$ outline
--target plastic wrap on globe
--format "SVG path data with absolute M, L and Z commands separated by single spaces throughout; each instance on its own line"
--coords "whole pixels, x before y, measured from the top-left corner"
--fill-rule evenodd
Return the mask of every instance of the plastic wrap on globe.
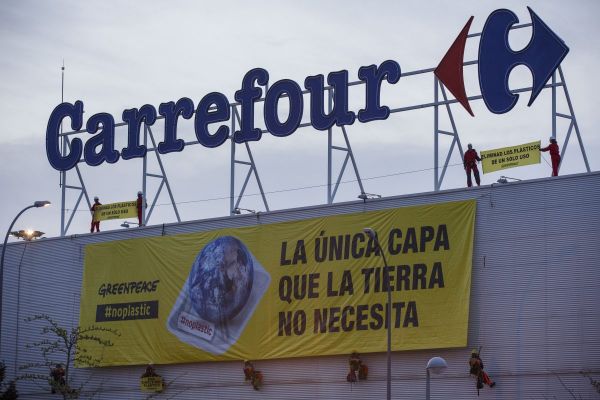
M 182 341 L 215 354 L 221 354 L 237 341 L 244 328 L 269 285 L 270 277 L 243 242 L 233 236 L 222 236 L 206 244 L 201 250 L 193 262 L 190 273 L 171 312 L 167 324 L 168 329 Z

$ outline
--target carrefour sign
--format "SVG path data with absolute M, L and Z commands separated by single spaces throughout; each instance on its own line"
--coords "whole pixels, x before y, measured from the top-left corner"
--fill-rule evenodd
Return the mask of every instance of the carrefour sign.
M 185 98 L 160 104 L 157 109 L 149 104 L 123 111 L 121 118 L 128 128 L 128 146 L 118 151 L 115 147 L 115 118 L 109 113 L 96 113 L 86 121 L 85 131 L 92 135 L 85 143 L 78 137 L 71 140 L 68 152 L 62 155 L 60 148 L 60 125 L 67 117 L 74 131 L 82 130 L 84 103 L 80 101 L 59 104 L 50 115 L 46 133 L 46 149 L 49 162 L 56 170 L 65 171 L 71 169 L 83 158 L 88 165 L 92 166 L 145 156 L 148 149 L 140 142 L 140 131 L 144 124 L 152 126 L 160 116 L 164 119 L 163 139 L 157 146 L 160 154 L 183 151 L 186 143 L 177 137 L 177 120 L 194 118 L 194 130 L 198 142 L 206 147 L 213 148 L 221 145 L 230 137 L 237 143 L 261 140 L 262 130 L 255 126 L 255 103 L 261 100 L 264 93 L 263 121 L 267 131 L 274 136 L 283 137 L 293 134 L 300 126 L 305 106 L 309 109 L 311 126 L 318 130 L 326 130 L 335 125 L 340 126 L 351 125 L 357 120 L 362 123 L 389 118 L 390 108 L 380 103 L 380 92 L 383 84 L 395 85 L 401 78 L 401 65 L 392 59 L 377 65 L 361 66 L 358 71 L 358 79 L 364 83 L 364 106 L 356 112 L 348 108 L 348 91 L 349 75 L 347 70 L 331 72 L 327 75 L 327 86 L 323 75 L 306 76 L 303 85 L 309 100 L 306 106 L 302 87 L 292 80 L 284 79 L 269 84 L 269 74 L 264 68 L 256 68 L 247 72 L 234 96 L 241 110 L 239 129 L 231 134 L 229 124 L 223 124 L 231 118 L 230 100 L 221 92 L 208 93 L 195 105 L 192 99 Z M 528 105 L 531 105 L 570 49 L 530 8 L 533 34 L 528 45 L 522 51 L 514 52 L 508 44 L 508 31 L 519 20 L 514 13 L 504 8 L 491 13 L 483 28 L 479 46 L 478 69 L 481 94 L 488 109 L 494 113 L 501 114 L 510 111 L 518 101 L 518 95 L 510 92 L 507 79 L 515 66 L 524 65 L 531 71 L 533 80 L 532 91 Z M 473 17 L 471 17 L 436 69 L 435 74 L 469 113 L 473 115 L 465 92 L 463 76 L 463 59 L 465 43 Z M 282 120 L 279 116 L 279 102 L 285 98 L 289 104 L 287 116 Z M 332 90 L 333 108 L 328 112 L 324 99 L 328 85 Z M 262 87 L 269 87 L 265 94 Z

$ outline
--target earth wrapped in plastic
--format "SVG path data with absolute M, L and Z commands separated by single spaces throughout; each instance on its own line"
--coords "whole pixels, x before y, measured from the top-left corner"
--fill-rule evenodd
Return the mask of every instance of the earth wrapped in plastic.
M 245 245 L 237 238 L 230 236 L 222 236 L 207 244 L 196 257 L 191 270 L 188 290 L 192 306 L 199 316 L 208 321 L 218 324 L 223 324 L 235 317 L 245 305 L 251 293 L 254 275 L 253 258 Z

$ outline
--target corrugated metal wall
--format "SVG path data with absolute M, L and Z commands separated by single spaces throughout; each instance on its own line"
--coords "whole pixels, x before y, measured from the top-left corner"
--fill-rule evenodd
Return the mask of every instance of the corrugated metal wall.
M 23 318 L 45 312 L 65 326 L 77 326 L 84 246 L 89 243 L 127 239 L 134 237 L 166 235 L 278 222 L 330 215 L 477 198 L 477 207 L 468 349 L 397 352 L 392 353 L 393 399 L 421 399 L 425 397 L 425 366 L 428 359 L 436 355 L 444 357 L 450 365 L 445 374 L 432 377 L 432 399 L 477 399 L 474 380 L 469 377 L 467 363 L 471 347 L 483 346 L 482 356 L 487 370 L 498 383 L 494 389 L 482 389 L 479 399 L 571 399 L 570 389 L 578 399 L 596 399 L 600 397 L 580 371 L 590 371 L 600 380 L 600 172 L 456 190 L 313 207 L 160 226 L 42 240 L 28 244 L 16 243 L 8 245 L 5 263 L 1 355 L 8 365 L 9 378 L 19 374 L 15 367 L 40 358 L 25 345 L 40 339 L 38 327 Z M 227 362 L 158 366 L 157 371 L 168 381 L 174 381 L 166 392 L 156 398 L 198 399 L 385 399 L 385 353 L 361 355 L 370 369 L 369 380 L 351 386 L 345 380 L 348 356 L 323 357 L 259 361 L 255 363 L 265 376 L 265 386 L 257 393 L 243 381 L 242 362 Z M 145 399 L 139 388 L 139 378 L 145 366 L 76 371 L 81 379 L 92 378 L 88 387 L 98 391 L 96 399 Z M 45 387 L 20 381 L 19 391 L 23 399 L 55 399 Z

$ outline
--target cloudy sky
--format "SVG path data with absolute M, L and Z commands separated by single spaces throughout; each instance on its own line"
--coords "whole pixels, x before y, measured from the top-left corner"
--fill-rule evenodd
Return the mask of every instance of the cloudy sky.
M 475 19 L 470 32 L 479 32 L 491 10 L 507 7 L 518 15 L 521 22 L 529 22 L 528 4 L 571 48 L 562 65 L 592 171 L 600 168 L 600 117 L 594 97 L 600 88 L 594 74 L 600 62 L 598 49 L 600 2 L 594 0 L 468 1 L 239 1 L 217 2 L 191 1 L 56 1 L 6 0 L 0 3 L 0 232 L 5 232 L 16 213 L 35 200 L 51 200 L 52 208 L 28 211 L 17 223 L 15 229 L 34 228 L 56 237 L 60 232 L 60 200 L 59 173 L 49 165 L 45 150 L 45 133 L 49 115 L 61 99 L 61 64 L 65 60 L 65 102 L 84 101 L 84 120 L 98 112 L 110 112 L 118 122 L 124 109 L 188 98 L 196 104 L 206 94 L 217 90 L 232 100 L 246 71 L 259 66 L 270 71 L 270 83 L 287 77 L 302 85 L 306 77 L 346 69 L 355 82 L 359 67 L 394 59 L 405 72 L 436 66 L 471 14 Z M 346 127 L 366 192 L 388 196 L 433 190 L 433 109 L 427 109 L 390 115 L 389 119 Z M 327 199 L 327 133 L 304 127 L 285 139 L 268 135 L 250 145 L 270 210 L 326 203 Z M 213 149 L 195 145 L 162 157 L 182 221 L 229 215 L 230 142 Z M 481 101 L 472 103 L 475 119 L 455 104 L 452 108 L 463 147 L 470 141 L 479 151 L 540 140 L 546 143 L 551 131 L 551 92 L 544 90 L 531 108 L 526 106 L 529 94 L 522 95 L 514 109 L 505 115 L 492 115 Z M 90 196 L 98 195 L 103 203 L 132 200 L 142 184 L 142 164 L 140 158 L 97 167 L 79 166 Z M 433 75 L 413 76 L 383 90 L 382 103 L 392 108 L 433 101 Z M 502 174 L 521 179 L 548 177 L 550 170 L 547 152 L 541 164 L 484 175 L 483 184 L 491 184 Z M 585 168 L 578 143 L 571 140 L 560 174 L 585 172 Z M 167 192 L 163 190 L 149 224 L 171 223 L 176 220 Z M 466 182 L 458 153 L 454 153 L 442 189 L 463 187 Z M 348 169 L 334 201 L 354 200 L 360 192 L 353 169 Z M 240 207 L 265 211 L 255 180 L 250 181 Z M 88 232 L 90 216 L 84 203 L 76 213 L 68 235 Z M 511 88 L 530 86 L 531 78 L 526 67 L 517 67 L 510 76 Z M 514 51 L 525 47 L 531 34 L 530 28 L 512 32 L 509 40 Z M 478 95 L 476 67 L 465 67 L 467 94 Z M 350 108 L 357 112 L 364 104 L 364 85 L 350 90 Z M 192 123 L 180 122 L 179 137 L 194 141 Z M 478 39 L 468 42 L 465 60 L 476 58 Z M 125 147 L 126 129 L 117 129 L 117 148 Z M 77 191 L 68 191 L 66 209 L 73 209 Z M 120 221 L 103 222 L 102 229 L 120 229 Z M 559 145 L 564 141 L 567 126 L 558 125 Z M 237 191 L 247 171 L 236 169 Z M 157 190 L 156 180 L 149 180 L 149 200 Z M 160 142 L 163 126 L 159 121 L 153 130 Z M 342 133 L 337 127 L 333 144 L 342 144 Z M 67 184 L 78 185 L 75 173 L 70 172 Z M 150 172 L 158 172 L 154 158 L 149 158 Z M 334 168 L 337 172 L 343 159 L 336 153 Z M 441 158 L 445 157 L 448 142 L 441 141 Z M 566 105 L 559 95 L 559 111 L 567 113 Z M 236 146 L 241 159 L 245 157 L 244 146 Z M 440 128 L 450 130 L 446 118 Z

